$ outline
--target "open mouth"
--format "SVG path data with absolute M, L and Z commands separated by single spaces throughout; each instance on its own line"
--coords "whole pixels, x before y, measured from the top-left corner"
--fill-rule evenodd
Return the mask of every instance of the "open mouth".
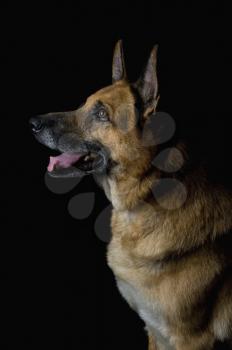
M 87 174 L 90 174 L 94 172 L 100 172 L 104 168 L 106 161 L 104 154 L 100 152 L 92 152 L 91 151 L 84 153 L 78 153 L 66 152 L 54 157 L 51 155 L 47 169 L 49 174 L 54 177 L 68 177 L 83 176 Z

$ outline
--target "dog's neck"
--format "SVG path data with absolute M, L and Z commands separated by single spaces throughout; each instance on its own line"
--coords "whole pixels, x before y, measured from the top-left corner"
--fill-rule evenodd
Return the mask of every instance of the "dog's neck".
M 220 219 L 223 215 L 231 206 L 231 195 L 224 189 L 209 184 L 202 169 L 198 169 L 191 174 L 189 173 L 186 177 L 181 179 L 176 178 L 177 184 L 180 183 L 186 190 L 186 198 L 180 207 L 177 203 L 179 196 L 179 192 L 178 187 L 164 193 L 161 201 L 154 197 L 153 187 L 159 186 L 160 179 L 162 183 L 161 174 L 155 170 L 150 172 L 142 180 L 128 175 L 122 179 L 115 176 L 104 176 L 99 180 L 107 197 L 112 203 L 114 210 L 122 212 L 123 211 L 132 213 L 139 208 L 148 204 L 153 207 L 154 212 L 161 214 L 165 217 L 176 215 L 178 217 L 181 211 L 190 211 L 197 220 L 198 211 L 202 210 L 206 216 L 206 220 L 209 221 L 210 231 L 214 234 L 228 230 L 232 227 L 232 220 L 229 214 L 227 220 Z M 198 181 L 194 181 L 197 171 Z M 221 203 L 219 207 L 216 205 L 219 201 Z M 216 212 L 217 208 L 221 212 Z M 199 203 L 197 207 L 195 203 Z M 175 208 L 176 203 L 177 207 Z
M 141 182 L 137 179 L 128 177 L 126 181 L 117 181 L 117 178 L 111 177 L 105 177 L 102 185 L 109 200 L 112 202 L 115 220 L 117 216 L 120 223 L 121 230 L 118 234 L 117 229 L 113 231 L 113 235 L 119 235 L 130 244 L 138 243 L 145 244 L 147 253 L 147 257 L 151 256 L 161 260 L 184 254 L 200 247 L 208 242 L 212 242 L 226 232 L 232 230 L 232 220 L 230 210 L 232 203 L 232 199 L 231 195 L 221 188 L 209 184 L 204 177 L 204 173 L 199 173 L 198 169 L 198 181 L 195 183 L 196 173 L 190 174 L 183 181 L 187 191 L 187 197 L 183 205 L 178 208 L 170 209 L 161 206 L 154 197 L 149 196 L 151 187 L 157 179 L 155 173 L 146 178 Z M 147 223 L 150 217 L 155 217 L 156 226 L 151 235 L 144 236 L 143 229 L 139 229 L 136 235 L 133 229 L 134 225 L 143 228 Z M 164 199 L 169 203 L 175 203 L 177 197 L 175 191 L 172 193 L 168 193 Z M 190 218 L 187 222 L 182 220 L 183 216 Z M 189 233 L 195 231 L 194 239 Z M 167 241 L 167 235 L 173 238 Z
M 185 158 L 187 158 L 185 148 L 182 143 L 176 144 L 174 150 L 178 149 L 182 155 L 181 164 L 179 165 L 179 160 L 176 156 L 176 152 L 168 152 L 163 160 L 165 163 L 165 169 L 172 168 L 173 164 L 181 170 L 168 175 L 158 167 L 153 165 L 152 159 L 153 160 L 161 150 L 157 150 L 157 146 L 154 151 L 146 149 L 141 152 L 138 150 L 137 154 L 132 157 L 132 161 L 128 161 L 123 165 L 115 165 L 108 175 L 102 176 L 100 181 L 107 197 L 111 202 L 115 210 L 132 210 L 145 201 L 152 201 L 152 197 L 154 197 L 154 188 L 156 192 L 155 197 L 162 196 L 162 200 L 169 202 L 177 200 L 173 186 L 167 190 L 163 187 L 161 190 L 160 182 L 162 184 L 168 183 L 160 179 L 169 177 L 168 178 L 176 181 L 176 184 L 183 184 L 183 170 L 190 172 L 187 169 L 188 165 Z M 175 181 L 173 181 L 174 186 L 175 188 Z M 158 209 L 158 203 L 156 203 Z
M 122 211 L 124 210 L 128 211 L 132 210 L 142 203 L 141 202 L 149 196 L 152 186 L 157 180 L 157 173 L 156 171 L 148 173 L 142 180 L 138 177 L 133 176 L 129 174 L 125 176 L 109 175 L 111 176 L 98 176 L 97 179 L 98 183 L 102 186 L 107 197 L 112 204 L 114 209 Z

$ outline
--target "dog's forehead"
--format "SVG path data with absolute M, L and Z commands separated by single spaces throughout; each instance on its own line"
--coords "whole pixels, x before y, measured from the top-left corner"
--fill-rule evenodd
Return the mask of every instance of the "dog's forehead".
M 106 87 L 100 90 L 99 90 L 90 96 L 88 98 L 86 102 L 86 108 L 90 108 L 95 105 L 96 101 L 100 101 L 103 103 L 110 105 L 114 107 L 118 106 L 124 103 L 129 104 L 133 104 L 134 102 L 134 97 L 131 91 L 129 84 L 123 81 L 121 81 Z

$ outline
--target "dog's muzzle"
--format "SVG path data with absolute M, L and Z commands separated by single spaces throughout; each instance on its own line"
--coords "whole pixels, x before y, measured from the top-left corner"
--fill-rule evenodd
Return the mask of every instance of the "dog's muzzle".
M 61 154 L 54 156 L 50 156 L 49 163 L 47 169 L 49 175 L 53 177 L 82 177 L 89 174 L 96 173 L 103 173 L 107 171 L 109 158 L 107 150 L 98 142 L 89 142 L 80 137 L 77 132 L 72 132 L 68 126 L 68 115 L 64 116 L 60 113 L 59 113 L 54 116 L 53 114 L 49 115 L 33 117 L 29 121 L 32 132 L 38 141 L 51 149 L 58 151 Z

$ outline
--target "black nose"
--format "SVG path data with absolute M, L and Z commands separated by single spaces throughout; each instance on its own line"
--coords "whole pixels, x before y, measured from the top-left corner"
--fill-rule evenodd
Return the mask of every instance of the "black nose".
M 32 132 L 36 134 L 37 133 L 38 133 L 43 130 L 44 124 L 40 117 L 32 117 L 29 121 L 29 123 L 31 127 Z

